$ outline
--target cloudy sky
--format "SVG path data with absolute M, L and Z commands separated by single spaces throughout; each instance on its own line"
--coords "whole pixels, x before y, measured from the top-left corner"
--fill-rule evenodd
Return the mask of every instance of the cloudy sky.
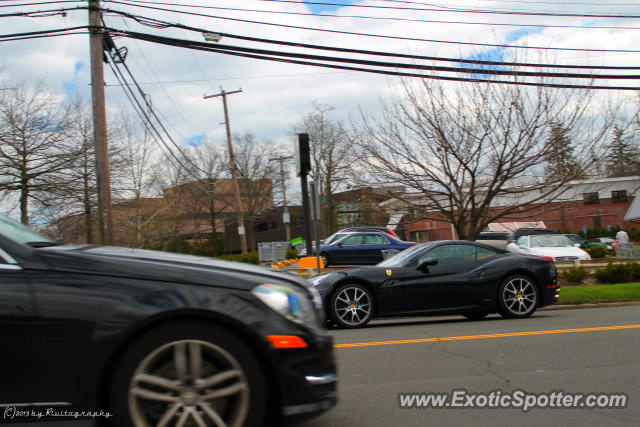
M 639 66 L 640 52 L 588 52 L 577 50 L 520 50 L 505 48 L 471 46 L 463 43 L 483 43 L 583 49 L 640 50 L 640 18 L 567 17 L 481 13 L 465 13 L 464 10 L 556 13 L 640 15 L 640 2 L 632 0 L 501 1 L 483 0 L 466 0 L 429 3 L 425 0 L 404 1 L 380 0 L 267 1 L 253 0 L 167 0 L 129 1 L 103 3 L 103 7 L 216 32 L 286 41 L 380 51 L 460 58 L 486 58 L 509 61 L 526 53 L 529 60 L 573 64 Z M 338 116 L 346 120 L 359 110 L 376 111 L 379 99 L 387 96 L 399 86 L 396 78 L 363 73 L 255 60 L 159 45 L 137 40 L 116 38 L 116 45 L 128 48 L 127 64 L 175 140 L 182 144 L 196 144 L 205 136 L 224 142 L 223 109 L 219 99 L 203 100 L 203 95 L 242 88 L 243 92 L 229 97 L 230 119 L 233 132 L 248 132 L 284 145 L 293 143 L 290 126 L 316 102 L 333 106 Z M 0 42 L 0 81 L 6 86 L 21 79 L 46 79 L 62 94 L 79 94 L 88 99 L 90 78 L 87 34 L 33 40 Z M 80 10 L 49 17 L 0 17 L 0 35 L 87 25 L 87 10 Z M 203 42 L 202 34 L 174 28 L 156 29 L 110 13 L 104 19 L 108 27 Z M 79 7 L 87 3 L 69 1 L 40 4 L 35 0 L 1 0 L 0 14 Z M 131 107 L 111 70 L 105 66 L 107 108 L 111 112 Z M 299 48 L 262 44 L 223 37 L 221 44 L 300 52 Z M 609 83 L 638 86 L 638 80 Z M 293 28 L 293 26 L 336 31 L 332 32 Z M 338 53 L 316 51 L 311 53 L 342 55 Z M 627 27 L 620 30 L 605 27 Z M 455 43 L 437 43 L 433 40 Z

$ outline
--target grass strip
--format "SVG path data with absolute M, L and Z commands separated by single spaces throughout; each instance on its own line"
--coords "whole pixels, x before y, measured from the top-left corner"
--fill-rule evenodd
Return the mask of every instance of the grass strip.
M 640 283 L 626 283 L 624 284 L 600 285 L 574 286 L 562 287 L 558 304 L 575 304 L 594 303 L 613 302 L 636 301 L 640 300 Z

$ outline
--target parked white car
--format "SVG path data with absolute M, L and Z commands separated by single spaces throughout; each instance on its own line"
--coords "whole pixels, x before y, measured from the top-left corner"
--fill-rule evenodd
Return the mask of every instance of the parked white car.
M 527 235 L 519 237 L 515 243 L 511 243 L 506 246 L 508 250 L 515 253 L 528 254 L 551 258 L 555 261 L 591 260 L 590 254 L 581 249 L 565 236 L 558 234 L 538 234 L 536 235 Z

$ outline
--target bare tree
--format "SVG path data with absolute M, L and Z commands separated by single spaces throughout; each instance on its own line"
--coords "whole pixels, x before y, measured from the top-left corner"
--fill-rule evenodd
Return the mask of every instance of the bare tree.
M 62 102 L 43 81 L 33 84 L 23 83 L 10 90 L 0 91 L 0 191 L 7 193 L 15 193 L 19 194 L 21 221 L 28 225 L 30 217 L 30 201 L 35 202 L 38 207 L 47 207 L 47 196 L 68 179 L 64 172 L 74 158 L 76 149 L 68 137 L 71 127 L 72 109 L 68 103 Z
M 335 220 L 334 215 L 337 202 L 333 196 L 345 183 L 350 175 L 355 157 L 352 141 L 342 121 L 332 115 L 333 108 L 327 105 L 313 103 L 313 110 L 303 115 L 302 119 L 291 126 L 293 131 L 297 133 L 308 133 L 310 138 L 310 151 L 312 166 L 309 176 L 316 182 L 321 201 L 324 202 L 323 216 L 324 234 L 328 234 L 333 231 Z
M 233 140 L 241 197 L 245 218 L 245 227 L 249 230 L 253 229 L 256 214 L 267 207 L 271 207 L 273 202 L 273 190 L 272 179 L 275 173 L 274 164 L 269 160 L 273 147 L 273 143 L 269 141 L 257 141 L 254 135 L 247 133 L 241 135 L 235 135 Z M 255 241 L 248 241 L 249 248 L 255 248 Z M 247 233 L 247 237 L 252 237 L 255 233 Z
M 580 167 L 544 180 L 544 165 L 558 147 L 548 143 L 554 124 L 560 124 L 565 131 L 564 135 L 574 142 L 572 156 L 583 169 L 589 167 L 602 154 L 606 137 L 612 125 L 615 109 L 596 106 L 593 93 L 586 90 L 564 90 L 539 87 L 476 83 L 452 85 L 424 79 L 417 82 L 403 81 L 403 92 L 383 104 L 380 118 L 367 117 L 363 113 L 358 132 L 358 145 L 361 151 L 361 173 L 368 173 L 370 181 L 403 185 L 408 192 L 395 195 L 407 204 L 425 212 L 425 219 L 446 221 L 453 224 L 460 238 L 474 238 L 489 223 L 506 216 L 520 213 L 538 203 L 561 193 L 564 184 L 578 176 Z
M 189 209 L 197 214 L 204 213 L 206 217 L 206 222 L 214 232 L 221 220 L 227 216 L 232 211 L 234 204 L 229 179 L 229 163 L 225 148 L 226 144 L 218 143 L 206 139 L 201 145 L 189 147 L 186 151 L 187 158 L 185 162 L 185 167 L 190 168 L 192 177 L 202 177 L 198 180 L 194 180 L 191 185 L 185 187 L 185 191 L 189 191 Z
M 132 235 L 128 240 L 129 246 L 138 247 L 146 247 L 150 236 L 149 230 L 152 223 L 166 207 L 159 200 L 148 197 L 153 193 L 158 176 L 152 172 L 155 159 L 156 147 L 147 130 L 133 122 L 123 113 L 120 120 L 120 142 L 121 148 L 116 158 L 116 162 L 112 162 L 119 169 L 112 176 L 116 177 L 117 186 L 116 187 L 120 197 L 124 201 L 120 203 L 119 210 L 127 212 L 121 218 L 120 224 L 128 234 Z
M 155 191 L 163 196 L 164 200 L 163 210 L 154 227 L 148 232 L 160 241 L 164 241 L 174 238 L 189 228 L 185 217 L 189 216 L 185 209 L 188 204 L 190 195 L 183 190 L 188 183 L 192 182 L 193 177 L 189 172 L 184 162 L 180 161 L 179 164 L 174 157 L 169 155 L 165 155 L 153 164 L 153 179 Z

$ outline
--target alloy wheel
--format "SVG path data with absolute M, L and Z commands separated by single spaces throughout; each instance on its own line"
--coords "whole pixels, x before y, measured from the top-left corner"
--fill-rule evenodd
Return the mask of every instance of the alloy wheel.
M 238 361 L 224 349 L 208 342 L 197 340 L 181 340 L 168 343 L 156 349 L 143 359 L 133 374 L 129 389 L 129 403 L 130 413 L 135 426 L 174 426 L 178 427 L 205 426 L 241 426 L 246 417 L 249 406 L 249 388 L 247 379 Z
M 504 287 L 502 293 L 502 297 L 504 305 L 508 312 L 518 317 L 528 315 L 536 308 L 537 298 L 537 292 L 534 284 L 525 278 L 517 276 L 509 280 Z
M 371 299 L 367 291 L 360 287 L 346 287 L 338 291 L 334 299 L 334 311 L 336 319 L 345 326 L 354 327 L 364 325 L 371 318 L 372 303 Z

